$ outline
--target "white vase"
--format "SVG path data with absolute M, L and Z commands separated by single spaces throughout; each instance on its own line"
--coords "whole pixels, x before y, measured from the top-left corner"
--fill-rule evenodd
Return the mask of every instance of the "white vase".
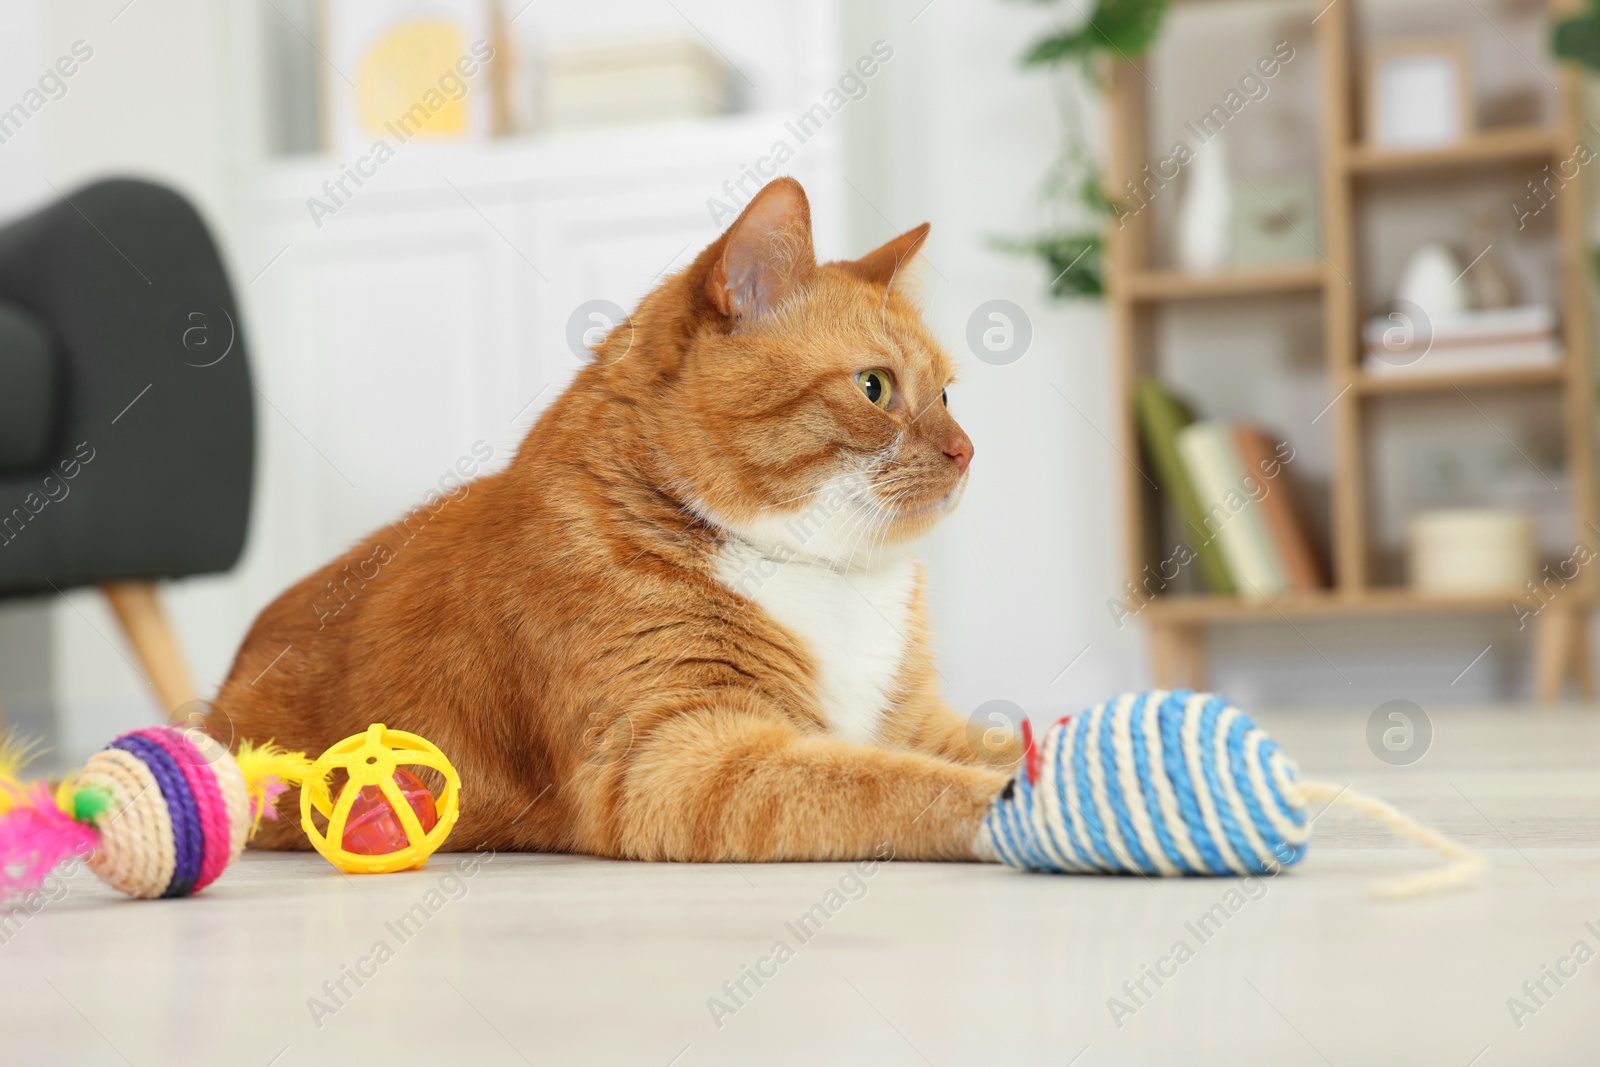
M 1230 259 L 1232 201 L 1227 160 L 1223 142 L 1219 138 L 1198 147 L 1188 168 L 1176 225 L 1176 247 L 1178 266 L 1186 271 L 1202 272 L 1220 270 Z
M 1437 322 L 1459 317 L 1467 308 L 1467 290 L 1456 284 L 1462 270 L 1456 256 L 1445 245 L 1435 242 L 1422 245 L 1411 256 L 1402 274 L 1397 294 L 1398 299 L 1419 306 L 1428 317 Z

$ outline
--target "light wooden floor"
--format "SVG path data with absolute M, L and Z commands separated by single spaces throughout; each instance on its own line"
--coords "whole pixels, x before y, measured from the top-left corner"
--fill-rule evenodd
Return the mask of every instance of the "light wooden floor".
M 527 855 L 486 857 L 468 877 L 449 855 L 410 875 L 344 878 L 314 857 L 251 855 L 195 901 L 127 902 L 80 873 L 58 901 L 8 928 L 0 952 L 0 1064 L 96 1065 L 581 1064 L 934 1064 L 1113 1064 L 1430 1065 L 1593 1064 L 1600 1055 L 1600 960 L 1589 961 L 1538 1005 L 1521 988 L 1582 943 L 1600 953 L 1600 712 L 1440 711 L 1432 751 L 1415 767 L 1388 769 L 1366 751 L 1364 714 L 1260 715 L 1307 772 L 1375 791 L 1489 852 L 1492 869 L 1479 887 L 1430 899 L 1390 904 L 1366 896 L 1370 880 L 1432 861 L 1332 812 L 1319 823 L 1310 857 L 1290 874 L 1262 883 L 1203 943 L 1189 927 L 1240 883 L 1042 876 L 977 865 L 886 864 L 856 883 L 848 865 L 668 866 Z M 1138 1005 L 1121 990 L 1183 939 L 1194 953 Z M 724 991 L 782 942 L 793 952 L 758 985 L 746 976 L 738 1001 Z M 838 906 L 805 940 L 791 926 L 816 904 Z M 334 999 L 324 988 L 357 967 L 370 974 Z M 1506 1001 L 1515 995 L 1537 1010 L 1515 1022 Z M 1109 997 L 1135 1010 L 1114 1021 Z M 732 1010 L 713 1018 L 713 996 Z

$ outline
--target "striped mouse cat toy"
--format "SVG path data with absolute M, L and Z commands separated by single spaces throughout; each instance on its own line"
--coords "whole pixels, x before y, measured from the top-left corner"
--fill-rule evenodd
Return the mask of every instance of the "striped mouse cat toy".
M 1206 693 L 1156 691 L 1124 695 L 1054 724 L 1036 746 L 1026 719 L 1023 723 L 1026 755 L 1022 766 L 985 818 L 982 834 L 1001 861 L 1021 869 L 1056 872 L 1125 872 L 1159 876 L 1267 874 L 1299 862 L 1305 853 L 1316 803 L 1351 807 L 1443 855 L 1450 864 L 1376 887 L 1380 896 L 1405 897 L 1459 884 L 1476 875 L 1484 865 L 1480 855 L 1419 824 L 1383 802 L 1332 784 L 1303 780 L 1294 762 L 1246 715 L 1221 697 Z
M 191 896 L 216 879 L 241 852 L 262 817 L 275 818 L 274 801 L 290 785 L 302 783 L 313 762 L 273 745 L 241 745 L 237 755 L 199 729 L 158 726 L 127 732 L 88 760 L 84 768 L 52 789 L 43 781 L 24 783 L 17 774 L 30 755 L 26 746 L 0 745 L 0 899 L 37 888 L 54 869 L 74 855 L 85 859 L 100 879 L 129 896 L 146 898 Z

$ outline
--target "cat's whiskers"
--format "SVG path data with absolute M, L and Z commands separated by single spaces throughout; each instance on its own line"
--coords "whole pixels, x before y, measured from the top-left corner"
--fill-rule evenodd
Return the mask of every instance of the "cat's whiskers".
M 838 537 L 831 560 L 832 569 L 839 571 L 848 571 L 853 560 L 855 547 L 859 540 L 858 531 L 864 530 L 871 518 L 872 512 L 870 507 L 863 508 L 858 503 L 850 525 Z
M 912 486 L 921 479 L 916 471 L 902 470 L 882 477 L 897 453 L 900 442 L 898 438 L 878 453 L 882 460 L 862 475 L 869 478 L 865 493 L 866 506 L 862 509 L 856 496 L 851 497 L 859 509 L 854 521 L 841 535 L 840 542 L 833 555 L 833 569 L 847 568 L 856 561 L 871 569 L 880 552 L 887 547 L 889 535 L 902 507 L 910 497 Z M 844 543 L 845 538 L 851 538 L 847 549 Z
M 883 473 L 893 458 L 893 450 L 898 447 L 898 439 L 891 445 L 862 457 L 858 465 L 841 473 L 845 479 L 864 481 L 869 491 L 874 479 Z M 837 488 L 836 476 L 826 478 L 814 487 L 792 497 L 771 502 L 762 506 L 759 510 L 769 511 L 813 497 Z
M 875 554 L 886 546 L 889 532 L 893 529 L 897 509 L 893 498 L 886 498 L 880 494 L 874 497 L 871 519 L 868 529 L 867 547 L 865 564 L 868 569 L 873 567 Z
M 909 483 L 918 480 L 916 473 L 896 468 L 906 433 L 902 429 L 889 443 L 870 453 L 857 455 L 844 468 L 803 492 L 759 505 L 756 510 L 764 515 L 779 510 L 769 521 L 783 522 L 783 512 L 791 513 L 787 535 L 777 534 L 779 546 L 785 544 L 836 571 L 873 566 L 888 543 L 898 512 L 908 495 Z M 680 489 L 672 495 L 680 510 L 710 528 L 729 533 L 745 541 L 751 538 L 736 524 L 729 526 L 716 520 L 703 506 L 695 505 L 693 493 Z M 841 502 L 821 515 L 815 529 L 809 529 L 818 509 L 806 503 L 834 493 L 842 494 Z M 770 553 L 772 547 L 758 537 L 750 543 L 760 551 Z M 797 542 L 796 519 L 806 530 Z
M 888 535 L 893 527 L 893 519 L 895 510 L 890 502 L 880 498 L 879 505 L 880 516 L 885 520 L 878 523 L 874 535 L 868 542 L 867 555 L 867 565 L 871 567 L 878 552 L 887 546 Z
M 762 506 L 759 510 L 768 511 L 790 504 L 798 502 L 820 494 L 832 487 L 831 481 L 824 482 L 804 492 L 792 497 L 768 503 Z
M 856 532 L 848 548 L 844 553 L 844 559 L 841 570 L 847 572 L 855 568 L 860 561 L 858 557 L 858 549 L 861 542 L 872 529 L 872 514 L 870 510 L 863 512 L 862 521 L 857 524 Z
M 886 487 L 894 490 L 885 496 L 880 496 L 881 507 L 890 520 L 882 523 L 877 539 L 877 543 L 869 548 L 869 566 L 872 554 L 887 547 L 889 533 L 893 527 L 893 520 L 898 518 L 902 507 L 909 494 L 909 490 L 896 487 L 915 480 L 913 475 L 907 472 L 888 481 L 881 489 Z
M 869 481 L 864 492 L 855 498 L 857 510 L 855 520 L 840 538 L 840 544 L 834 555 L 834 568 L 847 570 L 855 562 L 861 541 L 873 533 L 883 510 L 882 502 L 876 491 L 877 484 Z M 844 538 L 854 534 L 846 550 Z
M 887 470 L 895 455 L 899 442 L 898 437 L 894 442 L 864 458 L 858 468 L 846 476 L 857 484 L 846 500 L 855 509 L 849 526 L 840 532 L 835 541 L 835 549 L 830 558 L 830 567 L 835 570 L 848 570 L 855 559 L 861 540 L 871 533 L 877 518 L 877 479 Z

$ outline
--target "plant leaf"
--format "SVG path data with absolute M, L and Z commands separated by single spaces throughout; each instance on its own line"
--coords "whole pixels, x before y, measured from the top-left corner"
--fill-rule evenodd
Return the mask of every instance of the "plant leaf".
M 1057 299 L 1077 296 L 1100 297 L 1104 291 L 1103 240 L 1098 232 L 1048 234 L 1024 240 L 1003 239 L 994 243 L 1003 250 L 1036 257 L 1042 260 L 1050 273 L 1050 291 Z
M 1552 50 L 1557 57 L 1578 62 L 1593 69 L 1600 69 L 1600 13 L 1592 12 L 1584 15 L 1576 16 L 1558 22 L 1552 29 Z
M 1148 50 L 1158 36 L 1166 14 L 1168 0 L 1097 0 L 1094 10 L 1081 28 L 1047 37 L 1036 43 L 1022 59 L 1023 66 L 1052 65 L 1071 59 L 1087 60 L 1101 51 L 1116 52 L 1120 57 L 1131 58 Z

